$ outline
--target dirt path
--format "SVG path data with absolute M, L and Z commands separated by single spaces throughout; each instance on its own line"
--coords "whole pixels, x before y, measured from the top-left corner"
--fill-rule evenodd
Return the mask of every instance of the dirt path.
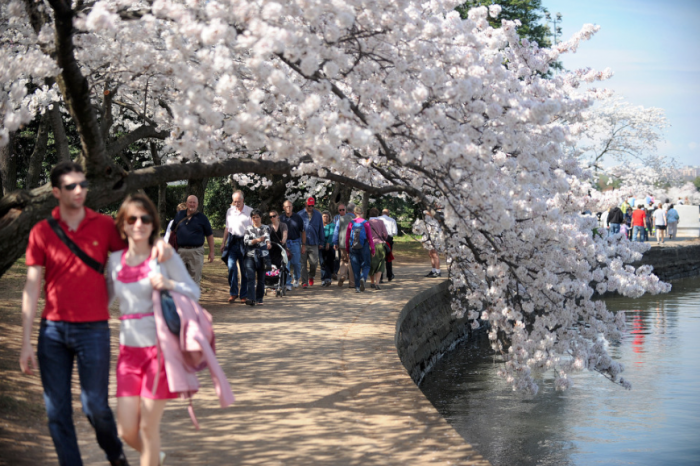
M 395 322 L 402 307 L 411 297 L 436 282 L 421 277 L 428 271 L 425 252 L 416 244 L 398 245 L 403 260 L 396 265 L 397 279 L 380 290 L 357 294 L 350 289 L 312 287 L 284 298 L 266 297 L 265 306 L 252 308 L 239 304 L 227 305 L 225 266 L 218 261 L 204 268 L 202 305 L 214 315 L 218 357 L 238 399 L 231 409 L 220 409 L 207 373 L 200 377 L 203 387 L 195 398 L 195 409 L 202 428 L 197 432 L 191 425 L 184 402 L 177 400 L 168 404 L 162 426 L 163 447 L 168 465 L 277 464 L 459 464 L 482 463 L 478 455 L 437 413 L 408 376 L 398 358 L 394 342 Z M 0 385 L 0 465 L 55 464 L 56 459 L 46 425 L 39 378 L 22 376 L 16 367 L 19 350 L 21 288 L 26 270 L 19 263 L 2 279 L 0 367 L 2 378 Z M 85 464 L 107 464 L 80 409 L 77 383 L 74 389 L 74 416 Z M 112 319 L 113 365 L 116 359 L 118 319 Z M 131 464 L 138 464 L 137 453 L 126 447 Z M 115 405 L 113 378 L 110 402 Z

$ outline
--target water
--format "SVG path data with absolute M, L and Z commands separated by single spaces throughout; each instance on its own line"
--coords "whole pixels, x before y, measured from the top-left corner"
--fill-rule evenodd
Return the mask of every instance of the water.
M 478 338 L 444 357 L 422 383 L 421 390 L 457 431 L 494 465 L 700 465 L 700 277 L 674 282 L 670 294 L 631 299 L 616 297 L 606 298 L 609 310 L 627 310 L 627 329 L 622 341 L 609 349 L 611 356 L 625 364 L 624 377 L 634 385 L 630 392 L 610 382 L 597 373 L 586 372 L 573 375 L 575 386 L 564 392 L 555 392 L 552 377 L 546 374 L 535 397 L 516 393 L 495 374 L 501 359 L 492 355 L 485 337 Z

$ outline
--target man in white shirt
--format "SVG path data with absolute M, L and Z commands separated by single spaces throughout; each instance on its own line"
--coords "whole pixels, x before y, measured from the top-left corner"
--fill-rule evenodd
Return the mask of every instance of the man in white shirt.
M 252 208 L 244 204 L 244 195 L 239 189 L 232 194 L 232 203 L 226 214 L 226 224 L 221 249 L 222 253 L 228 240 L 229 242 L 229 252 L 227 265 L 228 269 L 228 279 L 230 287 L 230 296 L 227 302 L 232 303 L 239 299 L 241 303 L 245 303 L 247 296 L 247 278 L 245 272 L 244 262 L 245 256 L 245 248 L 243 240 L 247 226 L 252 225 L 250 217 Z M 239 266 L 241 271 L 241 286 L 239 295 L 238 280 L 238 270 Z
M 398 235 L 398 228 L 396 220 L 390 217 L 390 213 L 388 209 L 382 209 L 382 215 L 378 217 L 384 224 L 388 234 L 387 243 L 393 252 L 393 245 L 394 247 L 393 238 L 394 236 Z M 386 264 L 387 278 L 388 281 L 392 281 L 394 277 L 392 261 L 391 262 L 387 260 Z

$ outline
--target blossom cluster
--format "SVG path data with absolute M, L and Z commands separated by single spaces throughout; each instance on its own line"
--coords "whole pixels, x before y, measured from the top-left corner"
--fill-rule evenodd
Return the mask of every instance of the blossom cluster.
M 567 372 L 593 368 L 616 380 L 623 369 L 610 360 L 602 340 L 617 338 L 624 320 L 606 310 L 604 302 L 591 300 L 594 292 L 615 291 L 631 296 L 669 290 L 648 270 L 629 266 L 643 252 L 635 245 L 596 235 L 594 220 L 579 213 L 591 205 L 589 177 L 569 150 L 577 143 L 576 131 L 599 91 L 576 93 L 582 83 L 608 78 L 611 72 L 586 70 L 546 77 L 548 67 L 560 54 L 573 51 L 599 29 L 589 24 L 575 37 L 548 50 L 518 38 L 518 22 L 502 20 L 500 28 L 492 29 L 487 20 L 500 14 L 498 6 L 473 8 L 464 20 L 454 10 L 460 0 L 345 0 L 293 0 L 282 2 L 267 0 L 101 0 L 76 13 L 75 55 L 93 90 L 94 107 L 99 113 L 108 94 L 120 111 L 114 112 L 111 132 L 130 131 L 144 122 L 168 130 L 167 148 L 169 161 L 199 160 L 206 163 L 236 157 L 288 162 L 295 166 L 294 176 L 304 176 L 310 193 L 326 187 L 316 179 L 332 174 L 348 177 L 374 187 L 394 186 L 407 191 L 427 206 L 441 204 L 440 237 L 434 246 L 449 259 L 456 314 L 468 315 L 475 327 L 487 324 L 493 347 L 509 355 L 502 372 L 515 388 L 537 392 L 536 373 L 553 368 L 560 374 L 557 387 L 568 388 Z M 3 93 L 58 72 L 48 53 L 42 53 L 40 34 L 32 35 L 17 0 L 2 10 L 3 35 L 23 34 L 25 59 L 4 81 Z M 10 114 L 38 112 L 19 95 L 1 101 L 2 132 L 12 130 Z

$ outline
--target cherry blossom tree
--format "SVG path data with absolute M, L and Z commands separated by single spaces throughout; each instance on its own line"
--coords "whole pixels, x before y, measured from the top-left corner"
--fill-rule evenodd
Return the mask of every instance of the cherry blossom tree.
M 583 163 L 598 170 L 602 168 L 604 161 L 609 161 L 628 163 L 632 161 L 647 163 L 650 157 L 655 157 L 658 143 L 663 141 L 663 131 L 668 126 L 663 109 L 657 108 L 646 108 L 642 106 L 634 106 L 618 96 L 612 96 L 600 101 L 594 106 L 583 112 L 583 121 L 580 128 L 576 128 L 580 133 L 581 138 L 576 150 Z
M 569 371 L 591 369 L 625 385 L 619 375 L 623 368 L 607 355 L 605 339 L 617 339 L 625 317 L 608 312 L 603 301 L 591 299 L 595 292 L 615 291 L 631 297 L 669 290 L 646 266 L 635 270 L 629 264 L 639 259 L 646 246 L 594 235 L 595 221 L 578 213 L 592 205 L 590 177 L 564 149 L 577 143 L 571 126 L 584 123 L 583 115 L 600 92 L 572 93 L 583 83 L 606 79 L 610 71 L 582 70 L 546 78 L 548 65 L 592 36 L 599 28 L 589 24 L 568 41 L 546 50 L 518 37 L 515 22 L 503 20 L 496 30 L 487 21 L 498 16 L 499 6 L 474 8 L 464 20 L 454 10 L 459 1 L 364 0 L 297 0 L 282 2 L 263 0 L 118 0 L 90 2 L 15 0 L 2 7 L 2 61 L 12 65 L 0 70 L 0 144 L 4 144 L 12 131 L 58 105 L 68 110 L 80 133 L 82 156 L 91 184 L 89 204 L 98 208 L 134 189 L 174 180 L 227 175 L 290 175 L 304 177 L 308 185 L 339 182 L 374 195 L 401 192 L 428 207 L 443 206 L 441 251 L 448 257 L 456 313 L 469 316 L 475 327 L 486 326 L 494 348 L 508 355 L 502 374 L 518 389 L 537 392 L 536 373 L 556 369 L 558 388 L 567 388 Z M 48 214 L 52 204 L 48 187 L 8 195 L 0 201 L 0 270 L 4 271 L 21 253 L 30 227 Z M 127 172 L 113 163 L 112 156 L 142 138 L 163 142 L 162 165 Z

